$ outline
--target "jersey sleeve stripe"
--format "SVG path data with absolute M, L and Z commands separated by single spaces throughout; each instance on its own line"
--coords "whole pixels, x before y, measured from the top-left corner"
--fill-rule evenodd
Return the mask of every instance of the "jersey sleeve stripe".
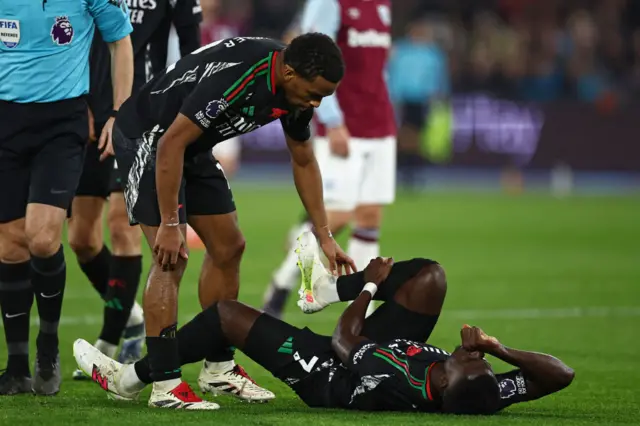
M 230 87 L 223 95 L 226 101 L 230 104 L 237 98 L 239 93 L 241 93 L 246 86 L 254 79 L 259 72 L 268 68 L 268 58 L 264 58 L 253 66 Z

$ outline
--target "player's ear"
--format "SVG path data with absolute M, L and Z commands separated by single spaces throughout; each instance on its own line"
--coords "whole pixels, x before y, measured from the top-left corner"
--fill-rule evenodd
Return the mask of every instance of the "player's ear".
M 297 74 L 295 70 L 289 65 L 285 65 L 283 75 L 285 82 L 288 82 L 295 78 Z
M 448 379 L 446 374 L 442 374 L 437 384 L 437 385 L 443 392 L 448 386 Z

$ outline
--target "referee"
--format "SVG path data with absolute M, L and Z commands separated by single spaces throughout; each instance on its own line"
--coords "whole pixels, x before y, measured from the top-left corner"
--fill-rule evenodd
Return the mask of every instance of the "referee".
M 76 1 L 52 0 L 27 2 L 5 1 L 0 10 L 0 143 L 0 302 L 9 356 L 7 368 L 0 378 L 0 395 L 33 392 L 42 395 L 55 395 L 60 389 L 60 371 L 58 349 L 58 330 L 66 277 L 66 267 L 61 242 L 62 228 L 81 173 L 85 148 L 89 134 L 88 111 L 85 97 L 89 88 L 89 52 L 96 25 L 109 46 L 113 60 L 114 109 L 130 95 L 133 76 L 132 46 L 129 35 L 132 30 L 124 0 L 94 0 Z M 29 315 L 35 293 L 41 327 L 36 342 L 37 350 L 33 382 L 28 363 Z M 112 152 L 111 135 L 112 119 L 105 126 L 105 152 Z

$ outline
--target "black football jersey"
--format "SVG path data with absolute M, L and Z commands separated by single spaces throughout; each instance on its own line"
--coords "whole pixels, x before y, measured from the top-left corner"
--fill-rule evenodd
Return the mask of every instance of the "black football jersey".
M 154 134 L 149 140 L 157 141 L 181 112 L 203 130 L 202 136 L 188 147 L 185 154 L 185 159 L 191 158 L 202 152 L 209 150 L 216 144 L 244 133 L 248 133 L 279 118 L 287 135 L 297 141 L 307 141 L 310 136 L 309 124 L 313 115 L 313 109 L 299 110 L 288 104 L 284 92 L 276 87 L 276 60 L 286 45 L 273 39 L 236 37 L 231 39 L 217 41 L 201 48 L 184 57 L 151 80 L 122 105 L 116 122 L 124 135 L 131 139 L 137 139 L 150 132 Z
M 350 395 L 335 405 L 345 408 L 372 411 L 378 410 L 399 411 L 438 412 L 442 409 L 439 401 L 433 397 L 429 371 L 437 362 L 444 361 L 450 357 L 450 353 L 432 345 L 401 339 L 397 339 L 383 344 L 378 344 L 368 341 L 361 344 L 351 354 L 347 369 L 354 374 L 350 379 Z M 524 400 L 527 392 L 525 379 L 520 369 L 503 374 L 496 374 L 502 402 L 501 409 Z
M 151 60 L 148 49 L 149 43 L 161 36 L 169 37 L 165 30 L 165 23 L 171 20 L 175 21 L 177 25 L 199 25 L 202 19 L 201 15 L 200 0 L 111 0 L 116 3 L 125 2 L 128 7 L 133 31 L 131 35 L 134 57 L 134 73 L 133 92 L 141 88 L 146 82 L 152 73 Z M 89 105 L 93 112 L 96 123 L 104 123 L 109 117 L 110 112 L 113 108 L 113 96 L 111 76 L 111 61 L 108 47 L 96 28 L 90 54 L 90 86 Z

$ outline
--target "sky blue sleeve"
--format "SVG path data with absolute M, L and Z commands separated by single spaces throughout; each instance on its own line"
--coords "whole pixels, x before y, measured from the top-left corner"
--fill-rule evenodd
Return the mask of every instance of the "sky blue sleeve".
M 338 0 L 307 0 L 301 19 L 300 26 L 302 33 L 313 32 L 320 32 L 325 34 L 336 40 L 340 25 L 340 18 L 341 12 Z M 336 94 L 323 99 L 320 107 L 316 109 L 316 113 L 320 122 L 330 128 L 339 126 L 344 123 L 344 119 L 343 114 L 339 106 Z
M 104 41 L 109 43 L 120 40 L 130 34 L 133 30 L 132 26 L 129 19 L 129 11 L 125 0 L 89 0 L 88 2 L 91 14 L 101 34 Z

